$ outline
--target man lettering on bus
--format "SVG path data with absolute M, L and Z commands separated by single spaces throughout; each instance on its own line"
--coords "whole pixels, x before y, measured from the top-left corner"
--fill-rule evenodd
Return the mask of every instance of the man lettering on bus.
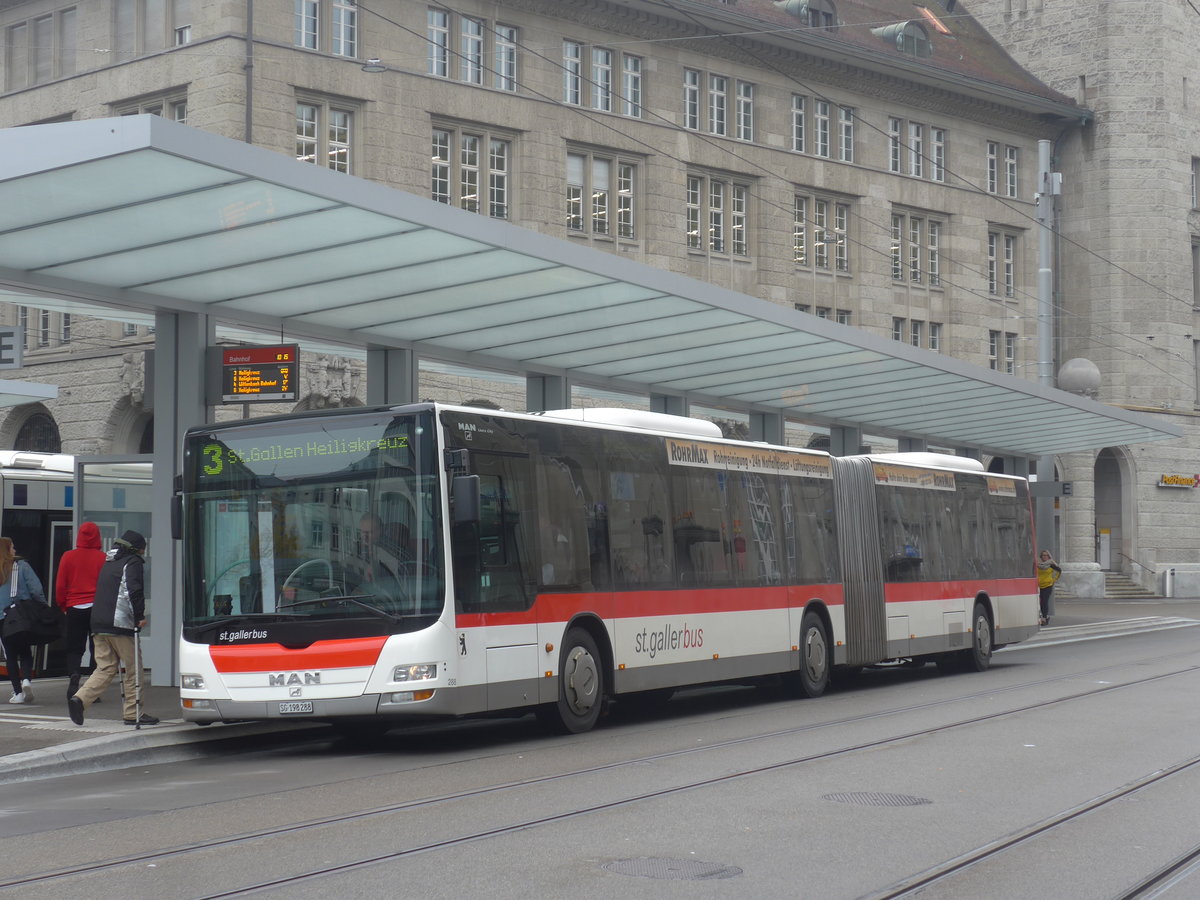
M 141 661 L 135 647 L 139 630 L 146 625 L 144 587 L 144 557 L 146 538 L 136 531 L 129 530 L 116 540 L 99 572 L 91 619 L 91 629 L 95 645 L 96 669 L 89 678 L 68 701 L 69 716 L 76 725 L 83 725 L 85 711 L 103 692 L 118 674 L 120 663 L 125 665 L 123 720 L 126 725 L 155 725 L 159 718 L 146 714 L 138 714 L 140 703 L 141 672 L 137 671 Z

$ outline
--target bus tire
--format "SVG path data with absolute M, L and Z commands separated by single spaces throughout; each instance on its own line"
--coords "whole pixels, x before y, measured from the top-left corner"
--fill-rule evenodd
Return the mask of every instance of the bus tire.
M 799 670 L 797 674 L 800 692 L 804 696 L 810 698 L 820 697 L 828 687 L 831 675 L 831 656 L 829 642 L 821 617 L 815 611 L 809 610 L 804 613 L 801 621 Z
M 962 660 L 966 671 L 983 672 L 989 668 L 993 651 L 993 635 L 991 621 L 984 603 L 976 602 L 972 614 L 972 625 L 971 648 L 963 653 Z
M 571 628 L 564 637 L 560 659 L 558 685 L 558 698 L 552 709 L 553 713 L 551 721 L 555 728 L 564 733 L 582 733 L 591 730 L 598 720 L 603 707 L 605 690 L 602 662 L 595 641 L 587 631 L 581 628 Z

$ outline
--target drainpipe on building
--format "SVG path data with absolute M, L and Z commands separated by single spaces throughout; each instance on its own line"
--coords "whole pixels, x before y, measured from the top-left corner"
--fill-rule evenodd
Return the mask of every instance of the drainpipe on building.
M 249 144 L 253 144 L 253 85 L 254 49 L 253 28 L 254 0 L 246 0 L 246 17 L 245 58 L 244 68 L 245 76 L 245 108 L 244 141 Z

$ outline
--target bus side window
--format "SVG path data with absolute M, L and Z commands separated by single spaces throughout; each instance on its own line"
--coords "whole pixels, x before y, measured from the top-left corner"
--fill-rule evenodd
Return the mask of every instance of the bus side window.
M 532 602 L 533 570 L 531 529 L 534 523 L 528 457 L 477 453 L 472 457 L 476 471 L 480 476 L 481 502 L 479 529 L 480 555 L 480 581 L 479 602 L 481 612 L 518 611 L 528 609 Z
M 673 500 L 672 538 L 674 545 L 679 585 L 684 586 L 723 586 L 731 583 L 734 567 L 732 560 L 734 549 L 729 525 L 724 515 L 728 479 L 736 476 L 726 472 L 686 466 L 675 466 L 672 474 Z
M 605 455 L 609 462 L 606 507 L 614 587 L 627 588 L 649 587 L 669 587 L 674 585 L 674 548 L 670 529 L 671 517 L 664 447 L 660 439 L 641 435 L 609 432 L 604 435 Z
M 577 589 L 590 590 L 609 585 L 607 520 L 600 490 L 601 478 L 600 459 L 588 435 L 577 430 L 544 422 L 538 429 L 537 485 L 539 521 L 538 533 L 541 564 L 541 584 L 554 589 Z

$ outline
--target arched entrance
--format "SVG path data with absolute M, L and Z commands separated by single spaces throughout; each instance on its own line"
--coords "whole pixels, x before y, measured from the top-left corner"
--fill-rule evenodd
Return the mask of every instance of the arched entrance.
M 1131 483 L 1128 458 L 1113 448 L 1105 448 L 1097 456 L 1094 468 L 1096 559 L 1102 570 L 1119 572 L 1128 569 L 1127 562 L 1131 556 L 1133 534 L 1130 526 L 1128 485 Z

